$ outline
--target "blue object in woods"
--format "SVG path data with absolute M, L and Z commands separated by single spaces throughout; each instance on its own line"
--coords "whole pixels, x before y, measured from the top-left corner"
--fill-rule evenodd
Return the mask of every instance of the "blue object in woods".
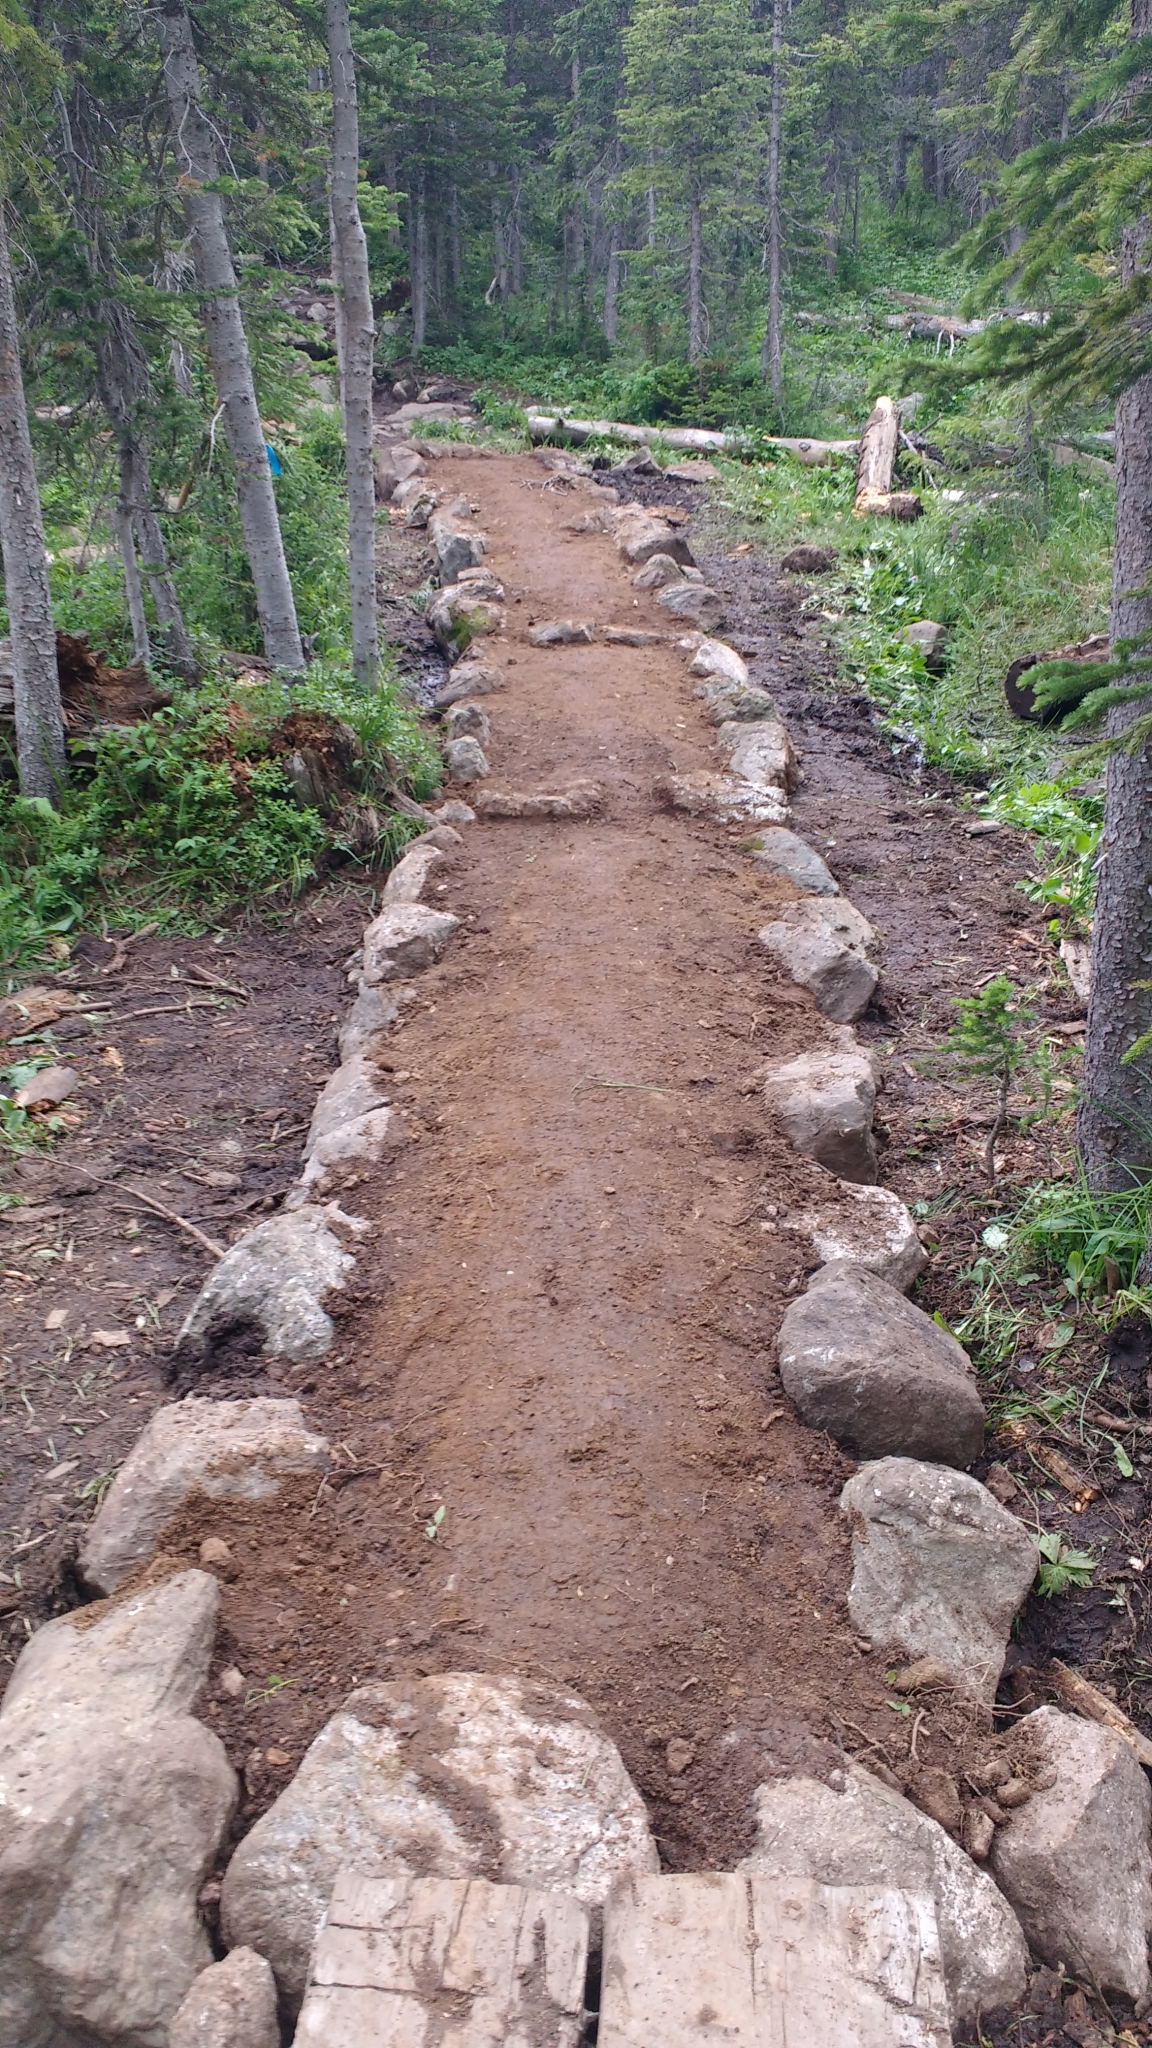
M 279 477 L 282 473 L 282 464 L 276 452 L 271 445 L 266 442 L 265 445 L 272 477 Z

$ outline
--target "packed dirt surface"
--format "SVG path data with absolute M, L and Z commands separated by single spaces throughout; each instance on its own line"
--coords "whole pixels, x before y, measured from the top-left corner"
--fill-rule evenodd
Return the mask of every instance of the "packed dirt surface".
M 808 994 L 780 975 L 756 940 L 777 886 L 740 852 L 744 834 L 663 809 L 654 788 L 667 772 L 715 767 L 712 737 L 656 593 L 637 593 L 610 537 L 567 530 L 581 499 L 529 456 L 436 462 L 436 482 L 476 503 L 507 598 L 507 635 L 478 649 L 505 670 L 506 689 L 489 697 L 491 789 L 528 792 L 594 781 L 601 803 L 590 820 L 513 819 L 474 823 L 432 897 L 463 920 L 441 964 L 423 973 L 381 1060 L 409 1142 L 341 1191 L 343 1207 L 369 1219 L 334 1353 L 317 1367 L 285 1369 L 237 1349 L 196 1382 L 203 1395 L 296 1391 L 340 1460 L 332 1479 L 259 1504 L 197 1503 L 165 1535 L 165 1555 L 192 1561 L 207 1534 L 231 1545 L 216 1663 L 244 1674 L 241 1698 L 216 1690 L 208 1710 L 246 1781 L 241 1833 L 290 1776 L 308 1741 L 354 1682 L 466 1667 L 562 1683 L 592 1702 L 648 1801 L 665 1868 L 729 1867 L 750 1841 L 749 1789 L 770 1770 L 825 1769 L 845 1750 L 899 1767 L 910 1731 L 892 1712 L 883 1663 L 855 1637 L 845 1610 L 850 1555 L 836 1500 L 852 1464 L 797 1420 L 778 1387 L 773 1346 L 783 1310 L 814 1265 L 787 1218 L 829 1180 L 785 1143 L 764 1107 L 757 1070 L 830 1035 Z M 69 1218 L 96 1211 L 76 1172 L 129 1182 L 225 1242 L 283 1196 L 315 1093 L 333 1064 L 348 959 L 369 905 L 324 898 L 283 929 L 173 945 L 142 941 L 116 988 L 141 1009 L 191 964 L 247 989 L 228 1010 L 182 1016 L 178 1055 L 157 1072 L 113 1019 L 94 1033 L 84 1128 L 18 1180 L 42 1205 L 42 1232 L 6 1221 L 13 1328 L 3 1449 L 9 1661 L 32 1623 L 71 1598 L 67 1551 L 92 1504 L 75 1496 L 117 1461 L 165 1388 L 170 1336 L 209 1260 L 179 1229 L 136 1206 L 133 1240 L 106 1193 L 99 1258 Z M 857 1029 L 883 1056 L 881 1177 L 910 1202 L 979 1189 L 982 1106 L 920 1065 L 952 1023 L 950 1001 L 1001 968 L 1031 977 L 1049 950 L 1040 915 L 1017 892 L 1024 845 L 1008 830 L 974 840 L 953 792 L 903 771 L 863 703 L 830 691 L 828 650 L 800 613 L 807 588 L 726 542 L 702 504 L 696 558 L 729 597 L 728 634 L 781 705 L 806 770 L 793 819 L 886 941 L 879 997 Z M 668 644 L 531 646 L 529 627 L 559 617 L 661 631 Z M 920 1731 L 920 1757 L 954 1756 L 966 1729 L 944 1711 Z M 1042 1140 L 1012 1134 L 1008 1170 L 1026 1177 L 1048 1166 Z M 46 1492 L 47 1440 L 76 1464 L 71 1487 Z M 138 1319 L 128 1260 L 169 1298 Z M 399 581 L 421 582 L 416 541 L 388 541 Z M 218 1210 L 203 1194 L 207 1169 L 240 1175 Z M 1077 1005 L 1052 975 L 1045 1014 L 1074 1021 Z M 962 1199 L 929 1237 L 975 1231 Z M 702 490 L 653 484 L 633 495 L 700 503 Z M 110 1319 L 128 1339 L 106 1353 L 90 1333 Z M 931 1267 L 918 1297 L 934 1306 Z

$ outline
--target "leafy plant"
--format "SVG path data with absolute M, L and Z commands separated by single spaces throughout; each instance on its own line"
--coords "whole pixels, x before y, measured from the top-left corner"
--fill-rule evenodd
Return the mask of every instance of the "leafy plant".
M 1014 1078 L 1023 1064 L 1036 1062 L 1037 1056 L 1029 1047 L 1027 1031 L 1035 1022 L 1035 1011 L 1022 1003 L 1011 980 L 1001 973 L 974 997 L 954 999 L 960 1017 L 947 1042 L 969 1074 L 989 1077 L 996 1085 L 996 1112 L 984 1151 L 985 1172 L 990 1183 L 995 1181 L 995 1143 L 1008 1122 L 1009 1091 Z
M 1051 1598 L 1062 1594 L 1072 1587 L 1086 1587 L 1091 1585 L 1097 1561 L 1091 1553 L 1068 1546 L 1060 1532 L 1046 1532 L 1032 1538 L 1040 1556 L 1037 1591 L 1041 1597 Z

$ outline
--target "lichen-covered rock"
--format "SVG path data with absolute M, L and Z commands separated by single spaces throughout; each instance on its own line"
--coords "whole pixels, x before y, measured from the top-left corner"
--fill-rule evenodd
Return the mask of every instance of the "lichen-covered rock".
M 910 1288 L 926 1264 L 926 1255 L 910 1212 L 894 1191 L 877 1185 L 858 1185 L 836 1180 L 827 1195 L 794 1216 L 795 1228 L 808 1234 L 817 1257 L 826 1265 L 842 1261 L 865 1270 L 903 1293 Z
M 479 589 L 461 580 L 440 590 L 430 604 L 426 616 L 436 638 L 443 648 L 462 654 L 474 640 L 501 632 L 506 615 L 496 598 L 483 595 Z
M 540 1890 L 569 1891 L 588 1905 L 600 1904 L 619 1877 L 659 1866 L 645 1811 L 617 1752 L 580 1699 L 518 1680 L 461 1672 L 359 1689 L 317 1736 L 291 1784 L 239 1845 L 224 1879 L 221 1922 L 228 1941 L 248 1943 L 270 1959 L 287 2009 L 294 2010 L 302 1996 L 311 1944 L 340 1866 L 351 1865 L 362 1876 L 479 1876 Z

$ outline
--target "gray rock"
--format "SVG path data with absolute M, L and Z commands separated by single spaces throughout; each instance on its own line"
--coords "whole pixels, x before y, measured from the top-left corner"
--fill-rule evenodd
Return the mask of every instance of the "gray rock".
M 774 1877 L 804 1876 L 832 1886 L 900 1886 L 934 1900 L 950 2014 L 955 2025 L 973 2020 L 978 2011 L 1018 2002 L 1025 1990 L 1028 1952 L 1020 1927 L 1003 1894 L 938 1824 L 857 1764 L 847 1763 L 829 1786 L 805 1776 L 762 1784 L 756 1792 L 757 1841 L 739 1869 Z
M 449 827 L 465 826 L 475 822 L 476 812 L 460 799 L 448 799 L 429 814 Z
M 832 568 L 838 558 L 838 551 L 809 543 L 800 543 L 781 558 L 781 569 L 790 573 L 803 574 L 816 574 L 826 572 Z
M 965 1474 L 905 1457 L 888 1457 L 860 1469 L 842 1490 L 841 1507 L 852 1523 L 853 1571 L 848 1604 L 853 1625 L 877 1647 L 896 1650 L 912 1659 L 932 1657 L 952 1673 L 957 1690 L 990 1707 L 1000 1677 L 1012 1623 L 1037 1575 L 1037 1553 L 1025 1529 L 978 1481 Z
M 942 673 L 944 668 L 944 654 L 948 628 L 938 622 L 927 620 L 914 621 L 905 628 L 907 642 L 922 653 L 926 668 L 932 673 Z
M 710 818 L 722 823 L 781 824 L 786 822 L 790 814 L 784 791 L 781 787 L 758 788 L 736 777 L 705 770 L 693 770 L 680 773 L 669 773 L 657 779 L 654 790 L 657 799 L 672 809 Z
M 798 762 L 787 728 L 777 716 L 748 723 L 737 720 L 721 723 L 716 743 L 719 750 L 727 754 L 730 774 L 759 790 L 777 790 L 786 794 L 795 788 L 798 777 Z
M 108 1595 L 151 1557 L 162 1530 L 189 1497 L 198 1493 L 214 1498 L 264 1499 L 278 1494 L 283 1477 L 303 1473 L 324 1474 L 329 1465 L 326 1439 L 307 1432 L 298 1401 L 261 1398 L 226 1402 L 190 1398 L 158 1409 L 130 1451 L 81 1543 L 78 1562 L 81 1579 L 100 1594 Z
M 308 1154 L 300 1180 L 285 1200 L 285 1210 L 293 1212 L 328 1196 L 358 1177 L 361 1166 L 377 1163 L 400 1148 L 404 1141 L 404 1127 L 401 1119 L 391 1107 L 383 1106 L 338 1124 L 319 1137 Z M 363 1227 L 357 1220 L 345 1218 L 358 1229 Z
M 1050 1965 L 1063 1964 L 1079 1977 L 1138 2002 L 1149 1992 L 1148 1938 L 1152 1930 L 1152 1850 L 1149 1843 L 1152 1791 L 1133 1750 L 1121 1735 L 1046 1705 L 1020 1723 L 1017 1738 L 1049 1789 L 1037 1790 L 996 1832 L 991 1859 L 994 1876 L 1014 1906 L 1035 1953 Z
M 177 1337 L 176 1358 L 200 1364 L 210 1357 L 216 1341 L 236 1329 L 254 1325 L 263 1330 L 265 1355 L 305 1363 L 323 1358 L 333 1342 L 334 1327 L 322 1304 L 332 1292 L 342 1289 L 353 1260 L 336 1239 L 323 1209 L 304 1206 L 273 1216 L 240 1239 L 213 1270 L 192 1307 Z
M 826 898 L 807 898 L 785 906 L 759 934 L 760 942 L 792 979 L 811 992 L 821 1013 L 837 1022 L 848 1023 L 860 1015 L 870 1002 L 880 977 L 869 953 L 878 944 L 874 930 L 846 899 L 838 896 L 833 902 Z
M 591 817 L 600 809 L 603 793 L 595 783 L 578 782 L 561 791 L 516 792 L 512 791 L 478 790 L 473 798 L 477 814 L 486 819 L 531 817 L 562 819 Z
M 707 631 L 712 632 L 724 622 L 725 606 L 723 596 L 709 586 L 686 581 L 660 590 L 656 603 L 671 612 L 676 619 L 694 621 Z
M 704 715 L 706 722 L 718 727 L 734 722 L 753 723 L 771 720 L 781 724 L 777 705 L 769 693 L 751 685 L 744 689 L 737 689 L 722 681 L 703 684 L 696 694 L 705 704 Z
M 774 828 L 757 835 L 748 845 L 750 856 L 757 866 L 790 882 L 804 894 L 819 897 L 839 895 L 839 887 L 820 855 L 797 834 L 784 828 Z
M 396 986 L 386 989 L 363 984 L 338 1034 L 338 1048 L 343 1062 L 366 1050 L 392 1027 L 400 1013 L 404 991 Z
M 872 1130 L 876 1085 L 871 1059 L 859 1048 L 826 1046 L 769 1067 L 765 1076 L 765 1097 L 769 1107 L 777 1114 L 786 1137 L 796 1150 L 816 1160 L 839 1178 L 858 1183 L 875 1182 L 878 1163 Z
M 704 2048 L 704 2044 L 786 2044 L 793 2048 L 952 2048 L 936 1914 L 930 1897 L 900 1888 L 829 1888 L 806 1878 L 710 1873 L 632 1879 L 614 1894 L 606 1911 L 602 2002 L 597 2039 L 603 2048 Z
M 208 1676 L 219 1595 L 215 1579 L 195 1570 L 171 1577 L 108 1609 L 88 1608 L 45 1625 L 32 1638 L 16 1665 L 0 1714 L 0 2048 L 166 2048 L 170 2023 L 193 1981 L 213 1960 L 197 1907 L 198 1890 L 228 1829 L 236 1801 L 236 1780 L 218 1738 L 190 1715 Z
M 423 477 L 414 476 L 394 487 L 391 503 L 405 513 L 407 526 L 416 529 L 426 528 L 438 502 L 438 493 Z
M 401 904 L 386 908 L 364 931 L 363 979 L 370 985 L 404 978 L 435 963 L 448 940 L 458 927 L 460 920 L 450 913 L 418 904 Z
M 501 632 L 505 622 L 504 610 L 496 599 L 481 595 L 476 588 L 461 581 L 440 590 L 430 604 L 426 617 L 439 644 L 447 650 L 462 654 L 474 640 Z
M 167 2048 L 281 2048 L 275 1980 L 267 1961 L 250 1948 L 235 1948 L 224 1960 L 207 1968 L 195 1981 L 174 2018 L 169 2031 Z
M 683 572 L 680 565 L 668 554 L 656 553 L 652 554 L 632 578 L 633 586 L 641 590 L 660 589 L 683 580 Z
M 458 662 L 452 671 L 448 681 L 433 697 L 433 709 L 443 710 L 466 698 L 481 696 L 501 690 L 505 687 L 504 673 L 490 663 L 469 659 Z
M 431 834 L 424 834 L 410 845 L 388 875 L 380 899 L 383 908 L 400 903 L 414 903 L 422 900 L 431 874 L 446 863 L 447 850 L 439 845 Z
M 666 521 L 652 516 L 639 505 L 629 504 L 621 507 L 611 515 L 616 544 L 626 561 L 638 566 L 657 553 L 663 552 L 682 565 L 692 565 L 692 557 L 686 540 Z
M 470 735 L 482 747 L 491 740 L 491 723 L 488 715 L 480 704 L 470 700 L 463 700 L 453 705 L 449 712 L 447 726 L 449 738 L 453 740 Z
M 466 499 L 458 498 L 436 511 L 428 521 L 441 581 L 448 586 L 460 578 L 463 571 L 482 564 L 486 545 L 486 536 L 475 528 L 472 522 L 470 505 Z
M 467 784 L 480 780 L 490 773 L 488 761 L 477 739 L 469 735 L 449 738 L 444 746 L 443 754 L 447 775 L 451 781 Z
M 451 2042 L 451 2048 L 496 2048 L 497 2043 L 534 2048 L 576 2048 L 584 2034 L 590 1915 L 574 1897 L 476 1880 L 373 1878 L 346 1869 L 337 1876 L 324 1927 L 318 1936 L 307 1993 L 294 2038 L 294 2048 L 400 2048 L 399 2015 L 405 2043 Z
M 688 672 L 695 677 L 716 679 L 728 684 L 733 690 L 741 691 L 749 688 L 750 678 L 746 663 L 736 650 L 718 639 L 703 637 L 694 651 Z
M 528 636 L 530 643 L 537 648 L 574 644 L 591 644 L 595 636 L 595 626 L 589 621 L 553 620 L 531 627 Z
M 330 1078 L 317 1100 L 304 1150 L 305 1159 L 310 1158 L 320 1142 L 336 1130 L 388 1105 L 390 1100 L 369 1054 L 360 1052 L 345 1060 Z
M 311 1944 L 340 1867 L 350 1865 L 364 1878 L 476 1876 L 576 1895 L 586 1906 L 598 1905 L 620 1876 L 657 1869 L 657 1854 L 641 1802 L 616 1751 L 581 1700 L 522 1681 L 462 1673 L 363 1688 L 353 1693 L 312 1744 L 291 1784 L 239 1845 L 224 1878 L 221 1923 L 229 1943 L 246 1942 L 270 1959 L 285 2004 L 294 2009 L 302 1996 Z
M 893 1287 L 860 1266 L 839 1262 L 821 1267 L 802 1296 L 788 1305 L 779 1334 L 779 1361 L 783 1386 L 809 1427 L 824 1430 L 856 1457 L 880 1459 L 895 1455 L 966 1467 L 979 1454 L 983 1442 L 984 1411 L 970 1359 L 955 1339 Z
M 908 1208 L 892 1190 L 874 1185 L 855 1185 L 839 1179 L 824 1198 L 795 1215 L 795 1227 L 809 1235 L 816 1255 L 825 1265 L 840 1261 L 865 1269 L 901 1292 L 907 1292 L 926 1264 L 926 1255 Z
M 606 626 L 603 630 L 603 639 L 607 644 L 634 647 L 648 647 L 668 644 L 668 635 L 637 628 L 612 626 Z

